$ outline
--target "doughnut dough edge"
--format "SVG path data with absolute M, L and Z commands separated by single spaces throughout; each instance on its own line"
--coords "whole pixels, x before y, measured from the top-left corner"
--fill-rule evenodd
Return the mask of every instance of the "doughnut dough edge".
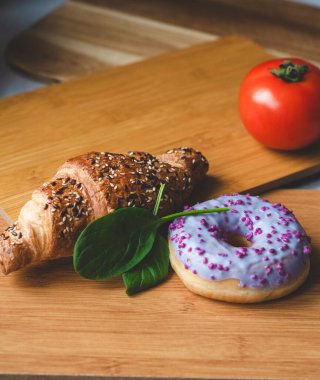
M 283 297 L 299 288 L 306 279 L 309 273 L 310 267 L 310 260 L 307 260 L 306 265 L 304 269 L 299 276 L 284 285 L 271 289 L 251 288 L 245 287 L 247 288 L 240 287 L 238 279 L 229 279 L 218 281 L 212 281 L 202 278 L 188 270 L 185 269 L 183 264 L 177 259 L 169 238 L 170 256 L 170 262 L 172 267 L 185 286 L 192 292 L 202 296 L 216 300 L 237 303 L 254 303 L 268 301 Z

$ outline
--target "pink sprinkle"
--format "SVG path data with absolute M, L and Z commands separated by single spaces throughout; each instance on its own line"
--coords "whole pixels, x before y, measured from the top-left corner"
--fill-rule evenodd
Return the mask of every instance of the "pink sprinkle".
M 203 263 L 206 264 L 208 263 L 208 258 L 206 257 L 203 258 Z
M 208 266 L 209 269 L 211 270 L 216 269 L 217 265 L 218 264 L 210 263 Z
M 214 232 L 217 228 L 217 226 L 216 225 L 212 225 L 208 228 L 208 232 Z
M 200 222 L 201 225 L 206 226 L 207 226 L 207 221 L 205 219 L 201 219 Z
M 272 248 L 268 250 L 270 251 L 269 252 L 272 254 L 276 254 L 276 250 Z
M 303 253 L 306 255 L 310 255 L 311 253 L 311 248 L 308 246 L 306 244 L 303 248 Z
M 249 277 L 251 277 L 251 279 L 255 280 L 259 277 L 255 274 L 253 274 Z
M 256 219 L 254 220 L 260 220 L 260 217 L 258 216 L 253 217 Z
M 266 236 L 267 238 L 271 238 L 272 236 L 269 232 Z
M 242 259 L 247 256 L 247 255 L 246 251 L 236 250 L 235 253 L 236 254 L 238 258 Z
M 265 267 L 266 274 L 269 275 L 271 274 L 273 270 L 270 265 L 269 265 Z
M 245 235 L 245 236 L 248 241 L 250 241 L 252 239 L 253 235 L 253 233 L 251 232 Z
M 195 274 L 197 274 L 197 270 L 194 269 L 193 272 Z

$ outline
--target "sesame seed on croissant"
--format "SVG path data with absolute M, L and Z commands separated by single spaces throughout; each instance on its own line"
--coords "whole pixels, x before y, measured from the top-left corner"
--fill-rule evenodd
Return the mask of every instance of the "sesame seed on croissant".
M 23 206 L 17 221 L 0 235 L 0 267 L 5 274 L 15 271 L 29 264 L 51 259 L 72 255 L 75 242 L 79 234 L 91 221 L 108 214 L 121 207 L 142 207 L 152 210 L 154 206 L 159 188 L 161 182 L 166 184 L 158 214 L 163 215 L 180 208 L 190 195 L 195 184 L 204 177 L 208 169 L 208 162 L 201 153 L 191 148 L 171 149 L 162 155 L 156 156 L 143 152 L 130 152 L 126 154 L 117 154 L 105 152 L 93 152 L 70 159 L 63 164 L 52 179 L 33 192 L 32 199 Z

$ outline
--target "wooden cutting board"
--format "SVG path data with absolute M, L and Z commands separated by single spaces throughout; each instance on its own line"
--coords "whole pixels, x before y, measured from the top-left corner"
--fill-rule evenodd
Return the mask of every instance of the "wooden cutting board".
M 0 101 L 0 156 L 1 168 L 0 205 L 12 218 L 16 218 L 21 207 L 30 197 L 33 190 L 53 175 L 59 165 L 69 158 L 92 150 L 116 152 L 125 152 L 129 150 L 144 150 L 157 154 L 173 147 L 190 146 L 200 149 L 210 162 L 209 176 L 202 187 L 198 188 L 194 198 L 198 200 L 220 193 L 251 190 L 259 192 L 320 171 L 320 153 L 319 144 L 303 151 L 288 153 L 272 151 L 261 146 L 248 135 L 242 126 L 238 116 L 237 101 L 240 82 L 252 66 L 270 57 L 263 49 L 246 39 L 239 37 L 229 37 L 218 41 L 197 46 L 147 60 L 139 63 L 118 68 L 31 93 Z
M 9 61 L 16 67 L 32 75 L 48 80 L 62 81 L 99 70 L 140 60 L 175 49 L 214 39 L 218 36 L 233 34 L 240 34 L 251 38 L 266 48 L 278 51 L 281 56 L 298 56 L 320 62 L 320 8 L 313 7 L 286 1 L 270 0 L 248 0 L 244 1 L 232 0 L 151 0 L 71 0 L 36 24 L 16 37 L 10 44 L 7 51 Z
M 120 11 L 116 11 L 104 4 L 100 5 L 75 1 L 69 1 L 12 40 L 7 49 L 8 59 L 13 66 L 34 76 L 49 81 L 64 81 L 104 69 L 135 62 L 179 48 L 187 47 L 198 43 L 216 40 L 216 36 L 211 34 L 162 22 Z
M 171 275 L 168 281 L 155 288 L 130 298 L 126 296 L 121 280 L 97 283 L 79 277 L 73 272 L 71 260 L 65 259 L 32 267 L 5 277 L 0 275 L 0 374 L 42 374 L 56 374 L 58 379 L 61 375 L 99 375 L 107 377 L 149 377 L 215 379 L 319 379 L 320 347 L 320 235 L 317 221 L 320 215 L 320 190 L 277 190 L 265 196 L 272 201 L 284 203 L 292 209 L 312 239 L 313 245 L 312 268 L 306 283 L 295 293 L 282 299 L 262 304 L 250 305 L 228 304 L 203 298 L 189 292 L 181 283 L 175 274 Z M 9 380 L 19 379 L 18 375 Z

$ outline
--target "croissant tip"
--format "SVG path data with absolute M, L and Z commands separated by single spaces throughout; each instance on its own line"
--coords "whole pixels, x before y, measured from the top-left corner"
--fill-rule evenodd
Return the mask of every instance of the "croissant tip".
M 168 150 L 164 154 L 159 156 L 159 158 L 171 163 L 171 164 L 182 167 L 189 172 L 193 180 L 196 182 L 202 179 L 205 175 L 209 169 L 209 165 L 208 161 L 203 154 L 199 151 L 191 147 L 181 147 Z
M 8 275 L 10 273 L 6 268 L 2 260 L 1 255 L 0 258 L 0 273 L 5 274 L 3 275 Z

